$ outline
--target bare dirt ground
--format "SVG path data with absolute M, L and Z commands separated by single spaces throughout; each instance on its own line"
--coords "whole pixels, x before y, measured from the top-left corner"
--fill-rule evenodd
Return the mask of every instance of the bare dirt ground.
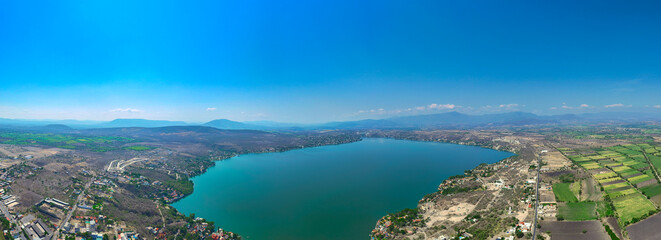
M 30 155 L 36 158 L 40 158 L 49 156 L 57 154 L 61 152 L 70 151 L 65 149 L 55 148 L 43 148 L 27 146 L 20 146 L 14 145 L 0 144 L 0 154 L 13 158 L 21 156 L 26 156 Z
M 661 205 L 661 195 L 657 195 L 657 196 L 652 197 L 650 200 L 656 204 L 659 205 Z
M 572 163 L 566 158 L 558 151 L 556 151 L 552 150 L 542 155 L 542 161 L 548 164 L 548 165 L 544 166 L 550 169 L 551 171 L 560 169 L 566 167 L 571 166 Z
M 541 188 L 539 192 L 540 196 L 540 202 L 543 203 L 555 203 L 556 201 L 554 193 L 553 194 L 552 190 L 548 190 L 544 189 L 543 191 Z
M 661 226 L 661 214 L 657 214 L 653 216 L 634 224 L 627 227 L 627 231 L 629 236 L 631 240 L 644 240 L 661 239 L 661 231 L 659 231 L 659 226 Z
M 639 188 L 655 184 L 656 182 L 657 184 L 657 180 L 655 179 L 650 179 L 650 180 L 636 184 L 637 187 Z
M 434 203 L 427 203 L 423 205 L 426 209 L 430 209 L 427 216 L 431 219 L 426 224 L 431 227 L 438 222 L 449 221 L 455 223 L 460 221 L 466 217 L 470 212 L 472 212 L 476 205 L 465 202 L 453 202 L 452 204 L 444 205 L 449 207 L 442 210 L 438 210 L 432 207 L 424 205 L 432 205 Z
M 580 221 L 576 222 L 570 221 L 541 221 L 541 227 L 540 232 L 551 232 L 551 240 L 564 240 L 585 239 L 587 240 L 592 239 L 597 240 L 610 239 L 600 221 Z

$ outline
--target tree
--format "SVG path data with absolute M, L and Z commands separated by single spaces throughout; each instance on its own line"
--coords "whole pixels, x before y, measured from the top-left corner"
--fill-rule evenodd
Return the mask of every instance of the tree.
M 515 235 L 516 233 L 516 237 L 518 238 L 522 238 L 524 235 L 525 234 L 521 231 L 517 229 Z

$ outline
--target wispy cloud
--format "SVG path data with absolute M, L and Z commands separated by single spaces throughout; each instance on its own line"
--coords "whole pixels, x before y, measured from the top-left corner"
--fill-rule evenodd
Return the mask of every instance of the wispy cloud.
M 441 104 L 433 103 L 424 106 L 410 107 L 411 108 L 401 109 L 387 110 L 383 108 L 374 109 L 366 110 L 361 110 L 355 113 L 358 115 L 361 114 L 371 114 L 378 115 L 389 114 L 391 115 L 403 113 L 415 113 L 429 111 L 436 111 L 453 110 L 461 107 L 454 104 Z
M 502 104 L 488 105 L 482 106 L 477 109 L 477 113 L 494 113 L 499 112 L 514 111 L 518 111 L 521 107 L 525 107 L 525 105 L 514 103 L 511 103 L 507 104 Z M 473 111 L 473 108 L 469 107 L 465 108 Z
M 565 104 L 567 103 L 563 103 L 562 106 L 558 107 L 553 107 L 549 108 L 552 110 L 563 109 L 577 109 L 579 110 L 591 108 L 591 106 L 587 104 L 579 104 L 581 105 L 575 107 L 573 106 L 569 106 Z
M 653 108 L 661 108 L 661 105 L 654 105 Z
M 110 110 L 110 112 L 117 113 L 138 113 L 143 112 L 142 110 L 131 108 L 116 108 L 118 109 L 114 109 Z
M 208 111 L 215 111 L 218 109 L 214 107 L 209 107 L 205 110 Z
M 625 105 L 621 103 L 616 103 L 618 104 L 612 104 L 603 106 L 606 108 L 612 108 L 627 107 L 631 107 L 631 105 Z

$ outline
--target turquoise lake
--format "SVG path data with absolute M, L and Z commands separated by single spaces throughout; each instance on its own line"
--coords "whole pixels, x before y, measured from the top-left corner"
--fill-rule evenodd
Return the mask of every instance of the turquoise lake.
M 449 176 L 459 174 L 482 163 L 493 163 L 514 155 L 510 153 L 477 147 L 452 144 L 385 139 L 365 139 L 359 142 L 339 145 L 301 149 L 278 153 L 246 154 L 218 162 L 204 174 L 194 178 L 194 193 L 171 205 L 186 215 L 192 213 L 214 222 L 218 227 L 238 233 L 246 239 L 260 240 L 265 239 L 369 239 L 368 235 L 380 217 L 405 208 L 414 208 L 423 196 L 436 190 L 439 184 Z

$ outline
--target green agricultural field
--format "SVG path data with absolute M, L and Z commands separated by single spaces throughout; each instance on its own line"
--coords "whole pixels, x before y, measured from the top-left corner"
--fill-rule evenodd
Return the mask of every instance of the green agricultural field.
M 634 156 L 629 156 L 636 161 L 643 163 L 646 163 L 647 162 L 646 158 L 642 155 L 638 155 Z
M 576 196 L 570 189 L 570 187 L 571 183 L 556 183 L 555 185 L 554 183 L 552 188 L 555 195 L 557 201 L 562 202 L 577 202 L 578 200 Z
M 616 173 L 612 172 L 605 172 L 607 173 L 602 173 L 594 175 L 594 178 L 597 179 L 602 179 L 616 177 L 617 175 Z
M 629 186 L 629 184 L 625 182 L 621 183 L 612 184 L 607 186 L 604 186 L 604 190 L 608 192 L 609 191 L 615 189 L 624 187 Z
M 580 157 L 573 159 L 574 161 L 578 162 L 589 161 L 593 160 L 588 157 L 581 156 L 583 157 Z
M 646 175 L 641 175 L 639 176 L 634 177 L 627 179 L 627 180 L 633 184 L 635 184 L 643 182 L 649 180 L 654 179 L 653 177 Z
M 612 177 L 614 178 L 599 179 L 598 182 L 603 184 L 605 183 L 614 182 L 612 181 L 622 180 L 622 178 L 618 177 Z
M 626 144 L 628 145 L 623 145 L 623 147 L 633 150 L 639 151 L 637 150 L 643 150 L 640 147 L 634 144 Z
M 625 225 L 627 225 L 632 222 L 636 222 L 651 212 L 656 211 L 656 207 L 643 195 L 639 193 L 635 193 L 613 199 L 613 204 L 618 215 L 619 220 Z
M 640 189 L 645 195 L 649 197 L 653 197 L 658 195 L 661 194 L 661 184 L 654 184 L 656 185 L 652 185 L 640 188 Z
M 634 165 L 640 164 L 642 164 L 636 161 L 631 160 L 627 160 L 622 162 L 621 163 L 625 166 L 626 166 L 630 167 Z
M 608 193 L 608 195 L 611 199 L 616 198 L 618 197 L 627 195 L 637 193 L 636 189 L 632 188 L 624 190 L 621 191 Z
M 608 167 L 614 167 L 622 165 L 623 164 L 618 162 L 615 162 L 611 163 L 605 163 L 604 165 Z
M 649 155 L 648 157 L 653 166 L 658 169 L 661 168 L 661 157 L 652 155 Z
M 619 172 L 620 175 L 624 177 L 629 176 L 640 173 L 640 172 L 636 170 L 630 169 L 631 170 L 622 171 L 624 172 Z
M 612 151 L 598 151 L 597 153 L 603 156 L 609 157 L 618 156 L 619 156 L 619 153 Z
M 619 156 L 611 158 L 616 161 L 623 162 L 629 160 L 630 160 L 630 159 L 624 156 Z
M 653 170 L 652 169 L 648 169 L 648 170 L 643 171 L 643 173 L 650 176 L 654 176 L 655 174 Z
M 558 203 L 558 210 L 557 215 L 560 216 L 566 220 L 573 221 L 577 221 L 592 220 L 597 219 L 597 212 L 596 210 L 597 206 L 597 202 L 571 202 L 567 203 Z
M 633 165 L 630 165 L 631 168 L 636 169 L 641 169 L 645 168 L 649 166 L 649 164 L 645 163 L 637 163 Z M 634 161 L 633 161 L 631 162 L 636 162 Z
M 590 163 L 588 164 L 581 164 L 582 167 L 588 170 L 596 169 L 601 168 L 601 167 L 602 166 L 597 163 Z
M 620 166 L 622 167 L 617 167 L 613 168 L 613 171 L 620 173 L 620 172 L 624 172 L 630 170 L 634 170 L 629 167 L 625 166 Z
M 122 137 L 111 137 L 107 136 L 101 137 L 87 137 L 75 135 L 53 134 L 25 133 L 0 133 L 0 143 L 4 144 L 25 145 L 41 145 L 69 149 L 86 149 L 92 151 L 101 152 L 113 150 L 118 145 L 134 141 L 134 139 Z
M 128 146 L 130 147 L 125 147 L 125 149 L 130 150 L 138 151 L 142 151 L 154 149 L 154 147 L 144 146 Z

